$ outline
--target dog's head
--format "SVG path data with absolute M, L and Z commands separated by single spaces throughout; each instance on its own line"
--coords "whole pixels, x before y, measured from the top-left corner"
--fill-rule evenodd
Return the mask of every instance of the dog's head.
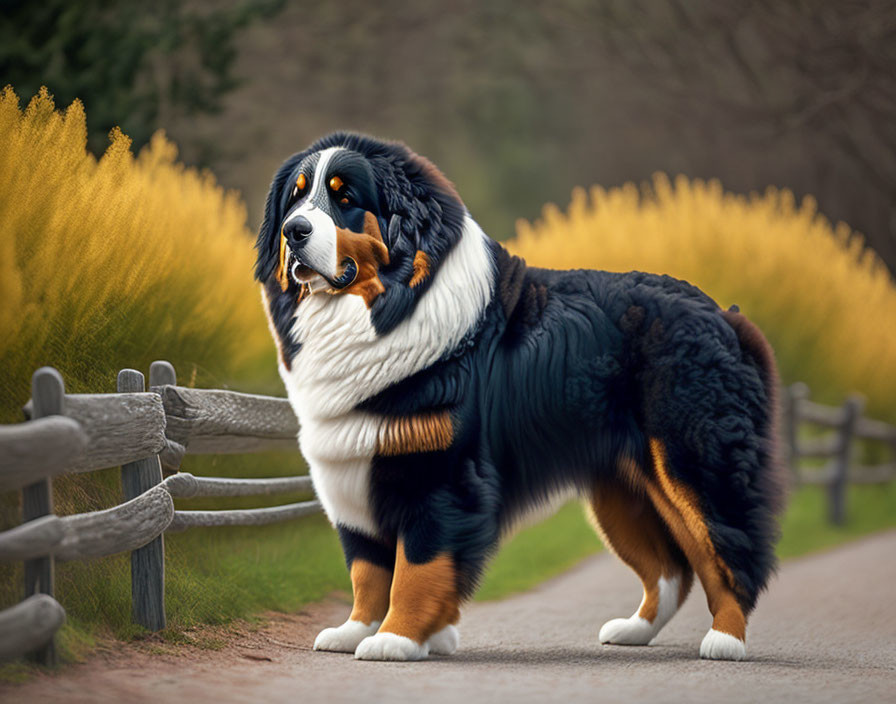
M 356 134 L 334 133 L 287 159 L 275 176 L 268 195 L 263 222 L 258 236 L 255 276 L 265 286 L 268 296 L 299 304 L 308 293 L 361 296 L 370 310 L 372 322 L 379 335 L 389 331 L 410 313 L 427 288 L 444 257 L 462 235 L 465 209 L 452 184 L 427 160 L 398 143 L 384 142 Z

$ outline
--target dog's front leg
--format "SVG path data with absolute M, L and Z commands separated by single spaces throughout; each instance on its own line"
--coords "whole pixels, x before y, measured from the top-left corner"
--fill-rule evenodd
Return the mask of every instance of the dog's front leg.
M 317 636 L 313 648 L 319 650 L 353 653 L 363 639 L 377 632 L 389 608 L 394 556 L 391 549 L 349 529 L 340 528 L 340 536 L 349 566 L 353 595 L 353 608 L 349 619 L 340 626 L 325 629 Z
M 459 601 L 456 570 L 453 558 L 444 552 L 427 562 L 415 563 L 408 559 L 403 541 L 399 539 L 388 612 L 377 633 L 364 639 L 356 648 L 355 658 L 365 660 L 418 660 L 426 658 L 431 651 L 448 655 L 457 647 L 457 632 L 454 625 L 459 618 Z

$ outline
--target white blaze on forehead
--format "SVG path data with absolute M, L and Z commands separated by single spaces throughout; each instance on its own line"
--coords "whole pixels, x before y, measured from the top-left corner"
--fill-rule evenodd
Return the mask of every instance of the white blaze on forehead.
M 321 151 L 314 174 L 312 186 L 306 202 L 312 201 L 321 202 L 319 199 L 322 193 L 327 187 L 327 181 L 326 176 L 330 162 L 336 153 L 342 151 L 346 151 L 345 147 L 331 147 Z
M 337 152 L 345 151 L 345 147 L 332 147 L 321 151 L 313 177 L 313 181 L 308 195 L 300 207 L 291 213 L 284 221 L 282 227 L 297 217 L 304 217 L 311 223 L 312 231 L 302 247 L 300 255 L 301 261 L 313 269 L 332 278 L 338 275 L 338 261 L 336 227 L 330 215 L 317 205 L 326 202 L 327 180 L 326 176 L 330 161 Z

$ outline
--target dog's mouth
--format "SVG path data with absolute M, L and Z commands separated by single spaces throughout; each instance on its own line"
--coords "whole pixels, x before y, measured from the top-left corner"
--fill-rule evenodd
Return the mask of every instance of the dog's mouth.
M 302 286 L 313 283 L 318 277 L 326 282 L 331 289 L 338 290 L 345 288 L 355 281 L 358 274 L 358 265 L 352 257 L 346 257 L 342 263 L 342 272 L 339 276 L 332 278 L 318 271 L 307 264 L 289 248 L 287 260 L 287 269 L 291 278 L 297 285 Z
M 301 286 L 312 281 L 315 277 L 319 275 L 315 270 L 303 262 L 290 250 L 288 256 L 287 268 L 290 276 L 296 284 Z

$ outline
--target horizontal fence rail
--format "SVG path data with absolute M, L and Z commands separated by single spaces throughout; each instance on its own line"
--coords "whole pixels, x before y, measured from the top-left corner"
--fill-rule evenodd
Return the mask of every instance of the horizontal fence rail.
M 321 507 L 318 501 L 309 501 L 266 508 L 218 511 L 176 511 L 169 530 L 175 531 L 193 527 L 245 526 L 262 525 L 298 518 L 320 512 Z
M 86 472 L 113 467 L 159 453 L 165 446 L 166 417 L 161 400 L 157 394 L 149 392 L 136 393 L 94 394 L 65 394 L 65 415 L 78 423 L 87 437 L 87 447 L 84 455 L 61 465 L 59 473 L 74 472 Z M 32 416 L 33 402 L 29 402 L 25 407 L 26 418 Z
M 53 553 L 58 560 L 69 560 L 101 557 L 137 549 L 159 536 L 171 522 L 174 514 L 173 499 L 163 488 L 154 488 L 123 504 L 101 511 L 65 517 L 66 527 L 65 536 Z
M 62 606 L 51 596 L 44 594 L 37 594 L 27 598 L 9 609 L 0 612 L 0 662 L 13 659 L 24 653 L 33 652 L 46 645 L 65 621 L 65 612 Z
M 171 495 L 177 497 L 234 497 L 308 491 L 312 490 L 312 479 L 308 476 L 242 479 L 226 478 L 197 477 L 189 473 L 180 472 L 165 479 L 163 483 Z
M 55 547 L 62 541 L 65 531 L 63 525 L 63 519 L 55 515 L 47 515 L 32 520 L 0 534 L 0 560 L 7 561 L 22 561 L 46 555 L 50 555 Z
M 153 631 L 164 627 L 164 534 L 196 527 L 265 525 L 321 512 L 320 502 L 312 500 L 264 508 L 202 511 L 175 510 L 173 497 L 245 497 L 312 491 L 311 477 L 233 478 L 203 477 L 176 471 L 186 454 L 244 453 L 274 450 L 297 450 L 298 423 L 287 400 L 220 390 L 199 390 L 176 386 L 176 372 L 169 363 L 161 361 L 151 364 L 149 392 L 144 391 L 143 375 L 131 369 L 120 372 L 116 394 L 65 394 L 62 378 L 54 369 L 43 368 L 34 373 L 32 399 L 25 407 L 26 423 L 0 427 L 0 490 L 23 490 L 24 523 L 0 534 L 0 560 L 25 562 L 26 599 L 0 613 L 0 662 L 28 653 L 41 664 L 55 663 L 54 635 L 65 619 L 64 608 L 52 597 L 54 564 L 58 561 L 91 559 L 124 552 L 131 554 L 133 620 Z M 67 473 L 92 471 L 120 465 L 125 502 L 103 510 L 59 517 L 52 512 L 52 478 Z M 177 472 L 163 479 L 162 469 Z
M 33 520 L 0 534 L 0 561 L 15 561 L 50 555 L 61 561 L 101 557 L 138 549 L 166 531 L 177 531 L 196 526 L 259 525 L 305 516 L 322 510 L 317 500 L 256 509 L 196 511 L 174 511 L 172 496 L 187 497 L 212 496 L 245 496 L 253 494 L 241 486 L 237 492 L 214 492 L 181 493 L 182 482 L 170 483 L 172 479 L 182 480 L 181 475 L 175 475 L 131 501 L 105 510 L 65 517 L 50 515 Z M 310 482 L 289 481 L 280 491 L 310 490 Z M 272 480 L 231 480 L 239 485 L 249 481 L 264 483 Z M 225 480 L 213 479 L 209 484 L 217 484 Z M 268 489 L 260 494 L 277 493 Z M 309 479 L 304 476 L 289 479 Z
M 298 423 L 288 400 L 229 391 L 196 389 L 167 385 L 153 388 L 161 397 L 167 418 L 166 434 L 170 440 L 184 447 L 188 454 L 215 454 L 248 453 L 276 450 L 296 450 Z
M 38 480 L 49 478 L 63 473 L 70 467 L 83 462 L 88 444 L 88 437 L 80 424 L 74 419 L 61 416 L 51 415 L 31 422 L 8 426 L 0 426 L 0 491 L 19 489 Z
M 63 517 L 48 515 L 23 524 L 0 535 L 0 560 L 25 560 L 51 554 L 56 560 L 64 561 L 102 557 L 136 549 L 156 538 L 170 525 L 174 515 L 173 499 L 164 488 L 159 487 L 123 504 L 105 510 Z

